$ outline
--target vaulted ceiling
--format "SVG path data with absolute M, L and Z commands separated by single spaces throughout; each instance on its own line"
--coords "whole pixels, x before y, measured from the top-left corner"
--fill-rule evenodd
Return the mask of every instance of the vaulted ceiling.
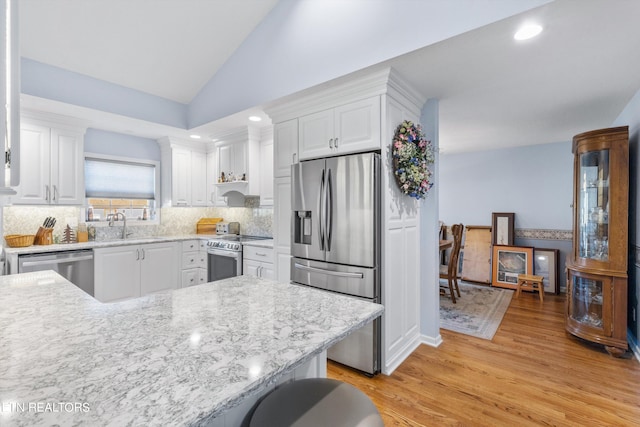
M 212 0 L 58 0 L 54 1 L 20 0 L 20 28 L 22 57 L 183 105 L 191 115 L 188 126 L 206 134 L 242 124 L 250 111 L 260 115 L 261 106 L 281 97 L 361 69 L 393 66 L 425 97 L 440 99 L 440 147 L 446 152 L 452 152 L 566 141 L 577 132 L 609 126 L 640 87 L 640 56 L 634 52 L 640 40 L 640 2 L 621 0 L 524 0 L 517 2 L 510 0 L 444 2 L 440 0 Z M 89 117 L 96 126 L 151 137 L 187 131 L 114 112 L 105 111 L 58 100 L 25 96 L 27 107 Z M 537 21 L 545 28 L 541 36 L 519 44 L 511 36 L 524 21 Z

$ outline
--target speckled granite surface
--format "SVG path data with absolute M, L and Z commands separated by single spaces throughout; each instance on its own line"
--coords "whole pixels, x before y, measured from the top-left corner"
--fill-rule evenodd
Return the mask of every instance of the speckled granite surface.
M 89 426 L 112 425 L 178 426 L 204 423 L 275 381 L 280 376 L 308 360 L 381 313 L 382 306 L 322 291 L 245 276 L 157 294 L 118 303 L 102 304 L 54 273 L 39 272 L 0 277 L 0 426 L 85 425 Z
M 24 254 L 50 252 L 55 252 L 73 250 L 89 249 L 107 247 L 133 245 L 149 243 L 154 243 L 174 241 L 179 241 L 195 239 L 200 239 L 209 240 L 214 236 L 208 235 L 187 234 L 185 235 L 163 236 L 122 239 L 65 244 L 39 245 L 33 245 L 28 247 L 18 248 L 4 248 L 5 254 Z

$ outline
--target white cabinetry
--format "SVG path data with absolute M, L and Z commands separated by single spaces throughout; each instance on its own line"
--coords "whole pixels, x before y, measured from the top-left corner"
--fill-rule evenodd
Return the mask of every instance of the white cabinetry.
M 275 279 L 275 276 L 273 260 L 273 249 L 269 248 L 259 247 L 247 245 L 243 245 L 243 274 L 269 279 Z
M 261 161 L 260 156 L 260 129 L 251 127 L 247 127 L 229 134 L 214 136 L 220 141 L 215 144 L 217 160 L 217 180 L 223 172 L 227 180 L 232 173 L 234 178 L 239 180 L 244 176 L 246 181 L 240 182 L 216 184 L 216 205 L 225 206 L 244 201 L 243 196 L 260 196 Z M 231 191 L 236 194 L 226 194 Z M 239 199 L 234 196 L 241 195 Z
M 259 193 L 261 206 L 273 206 L 274 200 L 273 184 L 274 170 L 274 155 L 273 132 L 271 127 L 263 128 L 261 135 L 259 163 L 260 169 Z
M 275 124 L 274 129 L 274 219 L 273 224 L 274 246 L 274 260 L 275 274 L 278 281 L 290 282 L 290 270 L 291 198 L 291 165 L 297 163 L 298 135 L 298 118 Z
M 381 127 L 380 110 L 380 96 L 370 98 L 303 116 L 299 118 L 299 151 L 300 159 L 316 158 L 355 152 L 380 149 L 381 145 L 380 138 Z
M 170 138 L 161 138 L 159 142 L 161 149 L 163 206 L 207 206 L 207 156 L 204 146 L 182 143 Z
M 204 283 L 207 283 L 208 279 L 207 270 L 207 261 L 206 242 L 203 240 L 187 240 L 182 243 L 181 272 L 181 287 L 186 287 Z
M 20 171 L 21 169 L 20 185 L 16 188 L 17 194 L 12 200 L 16 204 L 82 205 L 84 201 L 84 164 L 83 160 L 84 150 L 84 129 L 72 127 L 59 126 L 46 122 L 41 122 L 23 118 L 21 122 L 21 129 L 20 134 L 21 140 Z
M 274 126 L 274 175 L 276 178 L 281 177 L 291 177 L 291 165 L 297 163 L 298 141 L 298 119 L 293 119 L 285 122 L 279 123 Z
M 178 261 L 179 248 L 178 243 L 174 242 L 139 245 L 133 245 L 94 249 L 95 295 L 96 299 L 103 302 L 109 302 L 133 298 L 178 287 Z

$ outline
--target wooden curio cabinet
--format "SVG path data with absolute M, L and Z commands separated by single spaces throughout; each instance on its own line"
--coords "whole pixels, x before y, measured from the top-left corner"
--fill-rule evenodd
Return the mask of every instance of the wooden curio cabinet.
M 607 128 L 576 135 L 573 140 L 574 167 L 573 236 L 572 254 L 567 259 L 567 283 L 566 330 L 575 336 L 604 345 L 610 355 L 619 356 L 627 350 L 627 265 L 628 243 L 627 239 L 629 216 L 628 208 L 629 168 L 628 127 Z

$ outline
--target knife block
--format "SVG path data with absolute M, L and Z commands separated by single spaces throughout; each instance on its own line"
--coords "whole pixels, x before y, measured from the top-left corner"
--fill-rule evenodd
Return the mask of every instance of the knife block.
M 47 228 L 39 227 L 34 240 L 34 245 L 49 245 L 53 243 L 53 235 L 52 237 L 53 229 L 51 228 Z

